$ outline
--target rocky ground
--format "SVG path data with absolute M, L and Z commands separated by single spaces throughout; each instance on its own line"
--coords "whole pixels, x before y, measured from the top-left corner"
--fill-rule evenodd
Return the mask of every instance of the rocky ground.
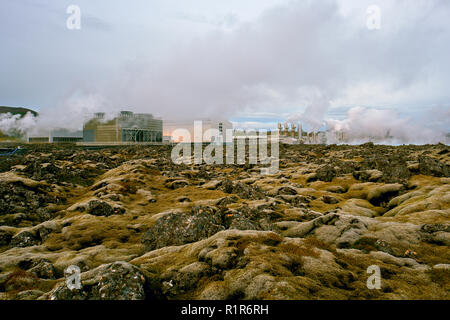
M 448 299 L 450 286 L 450 148 L 444 145 L 390 147 L 367 144 L 359 146 L 280 146 L 280 171 L 275 175 L 264 176 L 257 165 L 174 165 L 170 159 L 170 146 L 129 147 L 86 150 L 72 146 L 29 146 L 24 154 L 0 158 L 0 299 L 359 299 Z M 69 290 L 63 273 L 71 264 L 81 268 L 82 289 Z M 367 267 L 379 265 L 382 278 L 380 290 L 367 288 Z

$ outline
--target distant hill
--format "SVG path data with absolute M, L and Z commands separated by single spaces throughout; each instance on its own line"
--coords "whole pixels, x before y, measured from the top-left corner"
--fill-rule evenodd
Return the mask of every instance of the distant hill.
M 29 109 L 21 107 L 14 107 L 0 106 L 0 114 L 3 113 L 10 113 L 14 115 L 17 114 L 21 114 L 19 115 L 23 116 L 28 112 L 32 113 L 35 116 L 39 115 L 38 114 L 36 111 Z

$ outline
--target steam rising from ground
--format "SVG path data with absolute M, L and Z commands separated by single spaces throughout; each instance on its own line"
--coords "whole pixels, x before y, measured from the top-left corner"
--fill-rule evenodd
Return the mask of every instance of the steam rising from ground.
M 402 117 L 396 112 L 392 110 L 386 110 L 372 109 L 360 107 L 354 107 L 349 110 L 346 119 L 342 120 L 329 119 L 324 121 L 330 131 L 327 138 L 329 143 L 339 143 L 335 133 L 343 132 L 346 142 L 354 144 L 370 141 L 374 141 L 383 144 L 420 144 L 446 142 L 446 138 L 445 133 L 425 127 L 412 121 L 411 118 Z
M 27 133 L 31 129 L 36 127 L 36 118 L 29 111 L 25 116 L 21 117 L 22 116 L 18 114 L 14 115 L 10 113 L 6 113 L 0 114 L 0 132 L 7 135 L 23 135 Z
M 58 129 L 66 129 L 73 132 L 82 130 L 84 122 L 90 118 L 95 112 L 105 111 L 105 116 L 104 121 L 111 119 L 115 116 L 118 109 L 107 107 L 103 98 L 99 95 L 90 94 L 86 95 L 81 95 L 75 94 L 63 102 L 56 108 L 50 108 L 41 110 L 38 116 L 34 117 L 31 113 L 27 113 L 23 118 L 19 115 L 13 115 L 10 113 L 0 114 L 0 131 L 8 135 L 40 135 L 47 136 L 51 130 Z
M 63 128 L 72 131 L 82 130 L 84 122 L 94 115 L 93 113 L 105 111 L 106 113 L 106 120 L 114 117 L 114 113 L 119 110 L 108 105 L 102 95 L 96 94 L 81 94 L 77 93 L 62 102 L 58 107 L 49 109 L 44 109 L 39 112 L 39 116 L 37 120 L 36 126 L 30 133 L 35 134 L 44 129 L 50 129 Z
M 355 107 L 349 110 L 344 120 L 327 118 L 321 124 L 316 117 L 308 118 L 307 114 L 294 115 L 288 120 L 310 123 L 312 130 L 316 131 L 325 127 L 327 131 L 327 143 L 341 143 L 358 144 L 372 141 L 381 144 L 406 144 L 449 143 L 449 138 L 444 131 L 430 129 L 412 121 L 407 117 L 401 117 L 396 111 L 371 108 Z M 9 135 L 47 134 L 49 129 L 58 128 L 64 128 L 74 131 L 82 129 L 82 120 L 92 109 L 75 108 L 78 112 L 75 123 L 71 116 L 74 110 L 68 109 L 66 114 L 59 114 L 61 122 L 52 123 L 54 115 L 45 114 L 35 117 L 30 113 L 23 116 L 9 114 L 0 114 L 0 131 Z M 257 129 L 261 127 L 259 122 L 253 122 L 250 129 Z M 114 112 L 105 114 L 105 121 L 114 117 Z M 312 106 L 307 108 L 317 115 L 317 109 Z M 449 110 L 445 109 L 443 116 L 450 116 Z M 340 134 L 344 135 L 345 141 L 340 140 Z M 442 115 L 437 108 L 437 116 Z M 270 125 L 275 129 L 275 122 Z M 240 124 L 234 124 L 235 129 Z M 61 126 L 62 122 L 66 124 Z

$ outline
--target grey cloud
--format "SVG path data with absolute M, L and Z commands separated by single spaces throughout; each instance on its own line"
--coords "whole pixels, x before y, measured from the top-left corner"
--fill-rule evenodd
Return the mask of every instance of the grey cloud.
M 390 84 L 392 92 L 405 90 L 426 78 L 430 83 L 448 82 L 448 61 L 443 55 L 434 53 L 446 51 L 449 47 L 443 39 L 450 40 L 450 33 L 444 21 L 418 24 L 433 15 L 435 11 L 421 13 L 416 10 L 413 16 L 402 16 L 403 8 L 401 4 L 388 17 L 397 15 L 398 20 L 411 19 L 408 23 L 386 22 L 384 29 L 375 32 L 367 30 L 363 24 L 356 29 L 352 17 L 345 17 L 339 14 L 339 7 L 337 1 L 301 1 L 271 10 L 256 22 L 243 25 L 230 33 L 215 32 L 205 39 L 196 41 L 186 48 L 178 48 L 161 63 L 157 65 L 142 63 L 138 72 L 128 74 L 120 79 L 128 81 L 113 99 L 133 104 L 140 108 L 153 108 L 169 113 L 209 113 L 232 114 L 245 108 L 275 108 L 280 105 L 301 106 L 317 103 L 311 92 L 319 92 L 320 100 L 332 100 L 341 97 L 344 90 L 355 84 L 376 82 Z M 421 99 L 433 102 L 433 97 L 423 92 L 417 94 Z M 442 7 L 434 10 L 450 10 L 440 2 Z M 365 7 L 361 7 L 360 14 L 365 15 Z M 439 98 L 448 98 L 447 93 Z M 438 37 L 436 30 L 440 30 Z
M 92 96 L 101 96 L 102 105 L 112 110 L 127 106 L 166 117 L 234 116 L 239 113 L 264 112 L 291 113 L 291 120 L 302 119 L 317 127 L 324 119 L 331 106 L 350 107 L 359 105 L 388 107 L 391 102 L 399 111 L 406 110 L 411 104 L 442 105 L 449 101 L 450 93 L 447 89 L 450 78 L 450 64 L 447 55 L 450 50 L 450 27 L 446 19 L 450 14 L 450 4 L 445 1 L 378 1 L 382 11 L 382 29 L 374 31 L 368 30 L 365 24 L 368 1 L 323 0 L 319 1 L 293 1 L 269 10 L 256 21 L 238 24 L 231 31 L 213 30 L 205 36 L 174 44 L 164 55 L 140 57 L 118 68 L 116 63 L 114 69 L 95 67 L 96 63 L 108 60 L 108 51 L 98 52 L 91 48 L 93 54 L 82 56 L 89 61 L 85 68 L 93 67 L 93 77 L 77 78 L 72 87 L 81 86 L 89 102 Z M 59 104 L 65 106 L 75 100 L 70 95 Z M 117 40 L 117 45 L 112 50 L 128 44 Z M 77 105 L 82 105 L 83 97 L 76 96 Z M 85 63 L 79 61 L 73 68 Z M 141 34 L 143 44 L 146 38 Z M 210 21 L 201 17 L 201 21 Z

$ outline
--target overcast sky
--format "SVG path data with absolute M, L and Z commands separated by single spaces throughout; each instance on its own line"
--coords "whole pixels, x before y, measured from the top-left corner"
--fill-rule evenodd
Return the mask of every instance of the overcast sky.
M 450 0 L 399 0 L 395 1 L 335 0 L 294 1 L 280 0 L 132 0 L 128 1 L 84 0 L 60 1 L 44 0 L 0 0 L 0 105 L 25 106 L 45 112 L 53 111 L 62 118 L 87 111 L 131 109 L 166 117 L 190 115 L 209 116 L 219 115 L 237 119 L 258 118 L 321 119 L 331 115 L 343 117 L 349 108 L 358 106 L 392 110 L 417 122 L 424 122 L 445 129 L 449 129 L 450 107 Z M 72 3 L 81 8 L 81 30 L 70 30 L 66 28 L 67 8 Z M 370 30 L 367 26 L 369 4 L 381 8 L 380 29 Z

